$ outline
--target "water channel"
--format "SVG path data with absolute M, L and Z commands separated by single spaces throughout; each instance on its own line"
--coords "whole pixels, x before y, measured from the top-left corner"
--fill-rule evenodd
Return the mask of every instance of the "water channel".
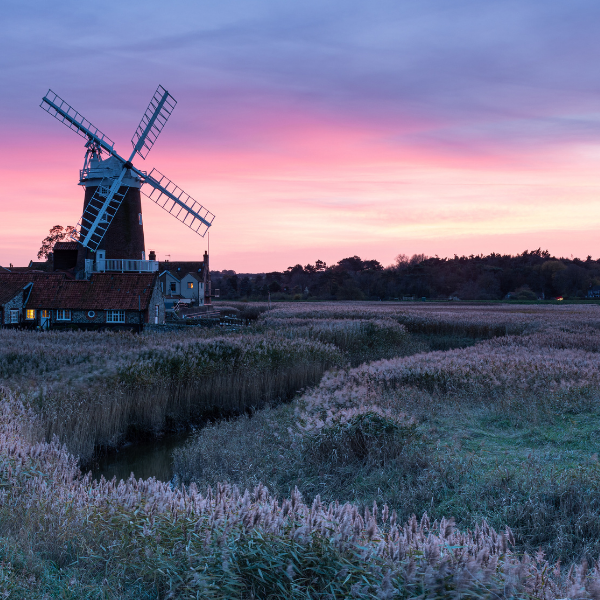
M 167 434 L 149 439 L 127 443 L 118 449 L 112 450 L 81 468 L 84 472 L 91 471 L 94 479 L 99 480 L 102 476 L 109 481 L 115 476 L 117 480 L 128 479 L 132 471 L 136 479 L 146 479 L 152 477 L 162 481 L 170 481 L 173 476 L 172 461 L 171 457 L 174 450 L 184 446 L 198 429 L 181 432 Z

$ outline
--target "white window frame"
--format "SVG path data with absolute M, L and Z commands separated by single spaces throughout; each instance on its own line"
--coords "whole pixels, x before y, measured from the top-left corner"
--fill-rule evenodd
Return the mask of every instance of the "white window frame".
M 187 282 L 187 288 L 190 289 L 194 289 L 194 285 L 193 282 L 189 281 L 191 282 Z
M 71 310 L 69 309 L 57 309 L 56 313 L 56 317 L 57 321 L 71 321 L 72 316 L 71 315 Z
M 10 323 L 13 324 L 18 324 L 19 322 L 19 309 L 10 309 Z
M 41 310 L 40 313 L 41 318 L 47 319 L 51 317 L 51 313 L 50 310 Z
M 106 315 L 106 323 L 125 323 L 125 310 L 107 310 Z

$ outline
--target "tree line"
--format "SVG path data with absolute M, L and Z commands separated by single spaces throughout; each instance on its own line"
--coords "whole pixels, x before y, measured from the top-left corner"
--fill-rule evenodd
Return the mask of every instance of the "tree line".
M 400 254 L 393 265 L 385 267 L 376 260 L 364 260 L 357 256 L 346 258 L 331 266 L 318 259 L 314 264 L 289 266 L 285 271 L 253 274 L 238 274 L 230 270 L 212 272 L 212 289 L 219 289 L 221 298 L 228 299 L 288 300 L 292 299 L 353 300 L 384 300 L 410 298 L 477 300 L 496 300 L 508 297 L 523 300 L 545 298 L 582 298 L 587 296 L 588 290 L 600 284 L 600 260 L 554 257 L 546 250 L 538 249 L 515 255 L 490 254 L 486 255 L 455 256 L 451 258 L 429 257 L 420 253 L 410 257 Z

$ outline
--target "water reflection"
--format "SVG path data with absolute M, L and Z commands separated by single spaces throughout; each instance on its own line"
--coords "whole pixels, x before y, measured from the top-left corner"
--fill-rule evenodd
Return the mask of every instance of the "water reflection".
M 195 432 L 189 431 L 184 433 L 174 434 L 144 441 L 139 441 L 125 445 L 117 451 L 113 451 L 84 467 L 84 472 L 91 470 L 94 479 L 99 480 L 102 475 L 109 481 L 114 477 L 118 480 L 129 478 L 130 474 L 134 473 L 136 479 L 146 479 L 152 477 L 164 481 L 170 481 L 173 476 L 172 462 L 171 455 L 174 450 L 184 445 L 189 438 Z

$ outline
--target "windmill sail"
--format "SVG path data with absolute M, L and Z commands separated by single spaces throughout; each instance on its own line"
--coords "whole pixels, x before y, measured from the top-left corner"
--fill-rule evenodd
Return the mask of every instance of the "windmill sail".
M 145 112 L 135 133 L 131 141 L 135 151 L 144 159 L 145 159 L 174 109 L 177 103 L 173 97 L 160 85 L 159 85 Z
M 86 187 L 96 187 L 91 198 L 87 203 L 73 238 L 92 251 L 96 252 L 127 193 L 129 178 L 123 186 L 123 181 L 128 171 L 133 177 L 136 189 L 141 180 L 143 193 L 166 211 L 199 235 L 204 236 L 214 219 L 214 215 L 155 169 L 149 175 L 137 169 L 131 162 L 136 153 L 145 159 L 173 111 L 177 103 L 167 90 L 159 85 L 132 139 L 133 150 L 129 159 L 121 157 L 114 148 L 114 142 L 100 131 L 50 89 L 40 105 L 44 110 L 93 144 L 86 144 L 86 148 L 103 149 L 118 161 L 119 174 L 113 172 L 102 179 L 99 185 L 95 186 L 96 178 L 86 178 Z M 137 238 L 143 251 L 143 229 Z M 125 231 L 125 238 L 133 231 L 130 225 Z M 124 202 L 132 202 L 131 195 Z M 143 226 L 140 217 L 139 226 Z M 139 194 L 137 200 L 139 206 Z
M 177 186 L 170 180 L 155 169 L 148 175 L 144 175 L 141 191 L 149 198 L 199 235 L 203 237 L 214 220 L 214 215 Z
M 125 187 L 124 191 L 121 191 L 121 184 L 127 169 L 123 168 L 119 176 L 103 178 L 87 205 L 83 214 L 76 228 L 77 239 L 82 245 L 95 252 L 99 246 L 123 199 L 129 188 Z
M 48 90 L 40 105 L 44 110 L 82 137 L 94 141 L 110 153 L 114 153 L 114 142 L 95 127 L 72 107 L 56 94 L 52 90 Z

